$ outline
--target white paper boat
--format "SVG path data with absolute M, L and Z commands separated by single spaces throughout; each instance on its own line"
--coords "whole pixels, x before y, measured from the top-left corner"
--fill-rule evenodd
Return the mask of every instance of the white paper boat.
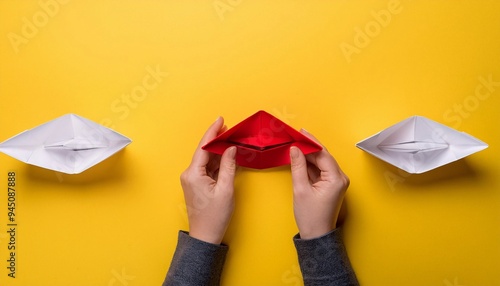
M 460 132 L 441 124 L 421 116 L 413 116 L 386 129 L 356 144 L 357 147 L 409 173 L 422 173 L 460 159 L 469 155 L 487 148 L 487 144 L 465 133 Z
M 23 162 L 33 165 L 69 174 L 77 174 L 97 164 L 120 150 L 132 142 L 130 139 L 110 129 L 84 118 L 74 114 L 68 114 L 29 130 L 23 132 L 1 143 L 0 144 L 0 151 Z

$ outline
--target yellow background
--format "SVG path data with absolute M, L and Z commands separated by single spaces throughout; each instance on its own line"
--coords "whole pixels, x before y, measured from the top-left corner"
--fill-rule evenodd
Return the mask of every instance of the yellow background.
M 332 152 L 352 181 L 346 198 L 345 243 L 354 268 L 362 285 L 500 285 L 498 262 L 500 258 L 500 149 L 499 123 L 500 89 L 500 1 L 241 1 L 235 0 L 205 1 L 18 1 L 0 0 L 0 141 L 70 112 L 109 126 L 134 140 L 124 151 L 79 175 L 65 175 L 25 164 L 0 154 L 0 183 L 7 186 L 7 171 L 17 172 L 17 278 L 7 278 L 7 191 L 0 191 L 0 285 L 161 285 L 176 244 L 178 230 L 188 228 L 179 175 L 186 168 L 197 143 L 208 126 L 221 114 L 229 128 L 262 108 L 298 129 L 303 127 L 318 137 Z M 236 180 L 236 211 L 224 241 L 230 245 L 221 285 L 302 285 L 292 237 L 297 231 L 293 217 L 291 181 L 288 166 L 260 171 L 240 168 Z M 355 143 L 416 113 L 466 132 L 488 143 L 489 148 L 465 159 L 421 175 L 409 175 L 354 147 Z M 144 95 L 130 93 L 141 88 L 150 68 L 169 73 Z M 481 97 L 475 92 L 482 79 L 491 79 L 496 85 L 480 86 Z

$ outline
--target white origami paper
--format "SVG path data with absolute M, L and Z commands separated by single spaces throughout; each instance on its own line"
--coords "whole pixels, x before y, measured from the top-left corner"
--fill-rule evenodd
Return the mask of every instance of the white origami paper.
M 102 161 L 128 145 L 132 140 L 110 129 L 84 118 L 74 114 L 67 114 L 32 129 L 23 132 L 1 143 L 0 144 L 0 151 L 21 161 L 33 165 L 69 174 L 78 174 Z
M 489 147 L 485 143 L 465 133 L 457 131 L 444 125 L 420 116 L 413 116 L 386 129 L 356 144 L 357 147 L 409 173 L 422 173 L 452 162 Z

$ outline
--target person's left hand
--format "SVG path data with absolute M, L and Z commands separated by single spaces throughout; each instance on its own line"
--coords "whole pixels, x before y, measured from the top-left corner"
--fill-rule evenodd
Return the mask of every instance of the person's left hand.
M 189 235 L 194 238 L 207 242 L 215 244 L 220 244 L 230 221 L 234 208 L 234 179 L 236 168 L 235 158 L 236 150 L 235 145 L 226 149 L 222 156 L 210 153 L 200 148 L 213 139 L 220 133 L 225 131 L 224 120 L 220 116 L 209 128 L 201 140 L 194 154 L 190 165 L 181 175 L 181 183 L 184 193 L 185 201 L 187 208 L 189 224 Z

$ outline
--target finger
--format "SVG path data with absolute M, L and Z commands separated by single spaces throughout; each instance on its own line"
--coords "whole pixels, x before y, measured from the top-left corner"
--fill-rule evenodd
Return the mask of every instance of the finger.
M 340 167 L 334 157 L 330 154 L 325 146 L 321 144 L 321 142 L 313 135 L 306 130 L 301 128 L 300 132 L 323 147 L 323 150 L 313 153 L 306 155 L 306 160 L 316 166 L 320 171 L 328 173 L 337 174 L 341 171 Z
M 220 167 L 221 155 L 215 154 L 209 154 L 209 160 L 206 166 L 206 171 L 208 175 L 214 179 L 216 178 L 216 177 L 212 175 L 217 173 L 219 168 Z
M 234 179 L 236 170 L 236 163 L 235 158 L 236 152 L 236 148 L 237 147 L 233 146 L 226 149 L 221 158 L 219 171 L 218 176 L 217 185 L 223 190 L 233 190 Z
M 318 168 L 319 170 L 324 171 L 329 171 L 340 170 L 340 167 L 332 155 L 327 152 L 326 150 L 322 150 L 322 151 L 306 155 L 306 160 Z
M 320 177 L 321 172 L 317 167 L 310 163 L 307 164 L 307 169 L 310 183 L 314 183 L 318 181 Z
M 209 127 L 200 141 L 194 154 L 192 160 L 191 165 L 194 165 L 196 167 L 204 167 L 209 161 L 209 153 L 201 148 L 204 145 L 213 139 L 217 136 L 218 132 L 223 126 L 224 120 L 222 117 L 218 117 L 216 121 Z
M 219 135 L 223 133 L 228 130 L 228 127 L 225 125 L 223 125 L 218 132 L 217 135 Z
M 307 137 L 312 140 L 316 143 L 320 145 L 322 148 L 326 150 L 326 147 L 322 144 L 321 143 L 317 138 L 306 130 L 302 128 L 300 131 L 301 133 Z
M 301 151 L 298 147 L 292 146 L 290 149 L 291 171 L 293 185 L 294 187 L 294 191 L 298 189 L 303 189 L 309 185 L 309 181 L 307 163 L 306 159 Z

